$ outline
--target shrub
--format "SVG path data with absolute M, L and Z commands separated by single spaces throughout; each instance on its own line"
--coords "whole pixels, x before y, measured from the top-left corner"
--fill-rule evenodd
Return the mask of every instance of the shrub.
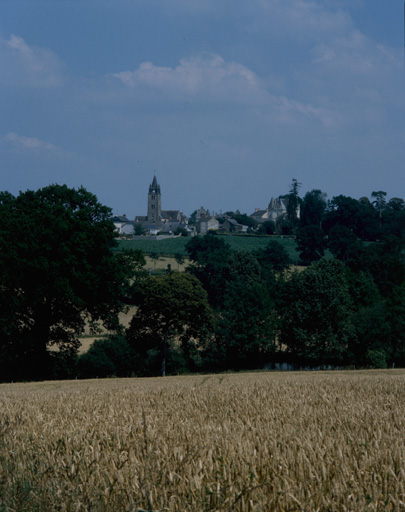
M 382 350 L 368 350 L 367 354 L 366 355 L 366 363 L 369 367 L 377 369 L 383 369 L 387 368 L 386 355 L 386 353 Z
M 115 337 L 105 338 L 96 340 L 87 352 L 79 357 L 78 362 L 78 372 L 80 378 L 103 378 L 112 376 L 123 377 L 131 376 L 134 368 L 134 354 L 125 337 L 119 336 Z

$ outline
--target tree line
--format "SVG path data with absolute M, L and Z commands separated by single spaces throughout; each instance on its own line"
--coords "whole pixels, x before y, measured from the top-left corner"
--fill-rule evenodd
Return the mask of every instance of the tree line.
M 111 209 L 100 204 L 95 196 L 82 188 L 77 190 L 55 185 L 13 196 L 6 192 L 0 193 L 0 381 L 53 378 L 160 375 L 177 373 L 272 368 L 278 363 L 288 363 L 296 367 L 383 367 L 405 365 L 405 269 L 404 252 L 405 202 L 397 197 L 387 201 L 385 192 L 373 192 L 370 200 L 338 196 L 329 201 L 321 191 L 313 190 L 300 199 L 298 183 L 293 180 L 283 229 L 295 235 L 304 268 L 292 270 L 290 259 L 282 245 L 271 239 L 266 248 L 252 252 L 236 252 L 220 237 L 214 234 L 191 238 L 186 247 L 190 263 L 185 273 L 171 271 L 163 276 L 149 276 L 144 268 L 145 261 L 141 251 L 117 252 Z M 78 356 L 79 338 L 89 327 L 95 334 L 102 324 L 116 335 L 97 340 L 86 354 Z M 128 330 L 119 325 L 118 314 L 129 306 L 137 306 Z

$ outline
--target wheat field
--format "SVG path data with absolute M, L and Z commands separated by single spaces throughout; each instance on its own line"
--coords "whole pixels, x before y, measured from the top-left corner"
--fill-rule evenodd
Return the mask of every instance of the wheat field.
M 0 511 L 134 511 L 384 511 L 405 511 L 405 370 L 385 371 L 294 373 L 255 373 L 139 379 L 121 379 L 13 384 L 0 384 Z

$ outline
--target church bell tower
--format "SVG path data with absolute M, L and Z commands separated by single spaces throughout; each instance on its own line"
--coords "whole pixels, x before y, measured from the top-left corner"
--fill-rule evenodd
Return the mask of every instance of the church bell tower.
M 149 188 L 148 198 L 147 219 L 149 223 L 156 224 L 162 221 L 161 213 L 161 193 L 160 186 L 157 182 L 156 176 L 154 176 L 152 183 Z

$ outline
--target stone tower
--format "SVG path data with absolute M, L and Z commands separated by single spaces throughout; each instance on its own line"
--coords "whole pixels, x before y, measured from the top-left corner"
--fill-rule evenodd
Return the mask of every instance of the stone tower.
M 160 186 L 157 182 L 156 176 L 154 176 L 152 183 L 149 188 L 148 198 L 147 219 L 148 222 L 154 224 L 160 223 L 162 219 L 161 214 L 161 193 Z

